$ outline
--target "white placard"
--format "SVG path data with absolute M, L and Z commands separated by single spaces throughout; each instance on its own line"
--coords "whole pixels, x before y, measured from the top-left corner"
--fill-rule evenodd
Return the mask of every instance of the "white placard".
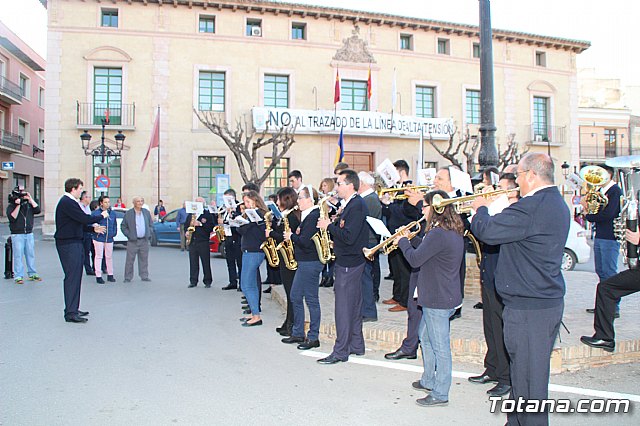
M 235 198 L 231 195 L 224 195 L 223 198 L 224 205 L 225 207 L 230 209 L 235 210 L 237 207 L 235 200 Z
M 387 186 L 387 187 L 391 187 L 398 183 L 400 179 L 399 173 L 391 161 L 387 157 L 376 169 L 376 171 L 380 176 Z
M 248 220 L 241 216 L 238 216 L 233 219 L 229 220 L 229 226 L 234 227 L 239 227 L 250 223 Z
M 202 214 L 204 210 L 204 204 L 201 202 L 189 201 L 185 201 L 185 209 L 188 215 L 189 214 L 195 214 L 198 216 Z
M 231 226 L 227 224 L 223 224 L 224 231 L 224 235 L 229 237 L 233 235 L 232 234 Z
M 452 185 L 454 189 L 460 190 L 463 194 L 468 193 L 473 193 L 473 188 L 470 176 L 466 172 L 461 171 L 454 167 L 449 167 L 450 176 Z
M 245 209 L 245 213 L 247 217 L 248 217 L 250 221 L 256 223 L 262 221 L 262 219 L 258 213 L 255 209 Z
M 366 220 L 375 233 L 383 237 L 387 238 L 391 236 L 391 234 L 387 227 L 384 224 L 382 220 L 370 216 L 366 216 Z
M 499 174 L 498 174 L 494 172 L 490 172 L 491 185 L 492 184 L 495 188 L 499 184 L 500 178 Z
M 584 180 L 577 174 L 576 173 L 572 173 L 567 177 L 566 182 L 566 184 L 574 191 L 578 191 L 582 188 L 584 184 Z
M 428 168 L 424 169 L 419 169 L 417 173 L 417 185 L 422 186 L 432 186 L 434 183 L 434 181 L 437 171 L 435 168 Z

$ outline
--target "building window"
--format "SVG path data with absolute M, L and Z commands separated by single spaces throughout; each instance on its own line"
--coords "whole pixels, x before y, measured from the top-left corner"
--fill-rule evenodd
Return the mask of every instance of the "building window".
M 246 35 L 248 36 L 261 37 L 262 35 L 261 25 L 262 21 L 259 19 L 247 19 L 246 24 Z
M 288 186 L 288 181 L 287 176 L 289 172 L 289 158 L 281 158 L 266 180 L 264 186 L 265 195 L 275 194 L 280 188 Z M 263 159 L 263 169 L 266 170 L 271 165 L 272 161 L 271 156 Z
M 341 82 L 341 107 L 343 110 L 368 111 L 369 109 L 367 93 L 368 88 L 367 81 L 343 80 Z
M 264 107 L 288 108 L 289 90 L 289 76 L 273 75 L 264 75 Z
M 18 134 L 22 141 L 22 143 L 27 145 L 30 144 L 29 137 L 29 123 L 26 122 L 22 120 L 18 120 Z
M 38 103 L 39 107 L 44 108 L 44 97 L 45 93 L 44 88 L 40 87 L 39 89 L 38 98 Z
M 605 156 L 606 158 L 613 157 L 617 155 L 616 151 L 617 151 L 617 129 L 604 129 Z
M 449 55 L 450 53 L 450 41 L 449 39 L 439 38 L 437 42 L 437 53 L 440 54 Z
M 199 20 L 199 32 L 202 33 L 215 33 L 215 17 L 213 16 L 204 15 L 200 15 Z
M 297 40 L 306 40 L 307 36 L 306 31 L 306 24 L 304 23 L 292 23 L 292 39 Z
M 466 106 L 465 110 L 466 114 L 466 124 L 480 124 L 480 91 L 474 90 L 466 90 Z
M 472 52 L 473 59 L 474 58 L 480 58 L 480 44 L 478 43 L 473 43 Z
M 117 125 L 121 124 L 122 108 L 122 68 L 94 68 L 94 125 L 101 125 L 104 118 L 108 109 L 109 115 L 109 124 Z
M 27 189 L 27 176 L 19 173 L 14 172 L 13 175 L 13 187 L 12 189 L 19 186 L 24 188 Z
M 24 75 L 20 73 L 19 80 L 19 85 L 21 93 L 21 95 L 25 98 L 29 99 L 30 97 L 30 79 Z
M 216 175 L 225 173 L 225 157 L 215 156 L 198 156 L 198 196 L 202 197 L 206 200 L 216 200 L 217 194 Z
M 539 141 L 548 141 L 549 98 L 543 97 L 533 97 L 533 126 L 534 140 Z
M 431 118 L 435 117 L 434 104 L 435 98 L 434 100 L 435 89 L 434 87 L 416 86 L 416 116 L 424 118 Z
M 96 199 L 102 195 L 106 195 L 111 198 L 113 204 L 121 195 L 121 158 L 118 156 L 104 156 L 104 163 L 102 162 L 103 156 L 92 156 L 93 166 L 93 180 L 92 178 L 93 191 L 92 196 Z M 110 187 L 105 191 L 100 191 L 95 185 L 95 179 L 101 175 L 106 175 L 110 180 Z
M 216 72 L 200 71 L 199 78 L 199 111 L 209 111 L 224 112 L 225 108 L 225 72 Z
M 34 180 L 34 184 L 33 197 L 36 202 L 36 203 L 40 205 L 42 200 L 42 196 L 43 178 L 38 177 L 34 177 L 33 180 Z
M 536 66 L 545 67 L 546 67 L 546 52 L 536 51 L 535 56 Z
M 101 9 L 101 27 L 107 27 L 118 28 L 118 9 Z
M 38 136 L 37 147 L 41 149 L 44 149 L 44 129 L 39 129 L 38 132 Z
M 413 39 L 412 35 L 405 34 L 401 34 L 400 37 L 400 49 L 403 50 L 413 50 Z

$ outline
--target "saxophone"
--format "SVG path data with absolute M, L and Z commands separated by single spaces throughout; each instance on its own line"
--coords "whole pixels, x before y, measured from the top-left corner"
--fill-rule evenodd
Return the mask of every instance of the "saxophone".
M 195 230 L 196 214 L 192 212 L 191 217 L 192 215 L 191 220 L 189 225 L 185 233 L 186 246 L 190 245 L 192 239 L 192 235 Z
M 272 237 L 268 237 L 261 245 L 260 247 L 264 252 L 269 266 L 274 267 L 278 267 L 280 261 L 276 247 L 275 241 Z M 273 214 L 272 212 L 268 212 L 264 214 L 264 219 L 267 232 L 270 232 L 272 228 L 271 226 Z
M 280 253 L 285 263 L 286 268 L 293 271 L 297 269 L 297 262 L 294 256 L 294 248 L 293 244 L 291 240 L 283 240 L 276 248 Z M 284 233 L 292 232 L 291 231 L 288 219 L 288 215 L 292 212 L 298 208 L 298 205 L 293 208 L 285 215 L 283 214 Z
M 214 227 L 214 232 L 215 232 L 219 242 L 224 242 L 226 237 L 224 230 L 224 226 L 222 225 L 218 225 Z
M 332 243 L 328 231 L 325 229 L 319 229 L 311 238 L 314 243 L 315 244 L 319 260 L 323 264 L 325 264 L 336 259 L 331 247 Z M 329 219 L 329 212 L 328 201 L 334 195 L 327 195 L 320 200 L 318 206 L 319 204 L 320 219 Z

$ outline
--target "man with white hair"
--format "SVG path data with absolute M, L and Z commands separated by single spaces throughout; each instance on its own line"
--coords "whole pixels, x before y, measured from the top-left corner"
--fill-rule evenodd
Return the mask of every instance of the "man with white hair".
M 202 263 L 203 275 L 203 281 L 205 288 L 210 288 L 213 281 L 210 262 L 209 238 L 217 222 L 207 207 L 204 198 L 198 197 L 194 200 L 203 204 L 204 209 L 194 222 L 195 229 L 191 235 L 191 240 L 188 247 L 190 266 L 190 283 L 187 288 L 193 288 L 197 286 L 199 275 L 199 263 Z M 188 228 L 192 222 L 193 213 L 189 213 L 184 224 Z
M 367 261 L 365 265 L 365 269 L 362 276 L 362 293 L 363 297 L 362 314 L 364 322 L 377 321 L 377 316 L 376 301 L 379 300 L 380 270 L 379 255 L 377 252 L 373 261 Z M 375 181 L 371 174 L 363 171 L 357 173 L 360 180 L 360 186 L 358 190 L 359 195 L 363 198 L 368 210 L 368 215 L 377 219 L 381 219 L 382 213 L 381 206 L 378 195 L 375 193 L 373 188 Z M 371 248 L 377 244 L 379 240 L 378 235 L 369 227 L 369 236 L 367 248 Z
M 136 255 L 138 258 L 138 270 L 141 280 L 146 282 L 151 281 L 149 277 L 148 266 L 149 242 L 152 232 L 152 221 L 150 212 L 145 208 L 143 208 L 144 200 L 140 195 L 133 198 L 133 208 L 129 209 L 125 214 L 122 221 L 121 226 L 122 233 L 127 237 L 127 252 L 125 264 L 124 281 L 126 284 L 132 280 Z

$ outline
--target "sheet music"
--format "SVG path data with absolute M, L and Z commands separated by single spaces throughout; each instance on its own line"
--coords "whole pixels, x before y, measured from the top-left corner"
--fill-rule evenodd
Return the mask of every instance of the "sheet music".
M 380 176 L 388 187 L 394 186 L 400 179 L 399 173 L 391 161 L 387 157 L 376 169 L 376 171 Z
M 227 236 L 231 237 L 232 236 L 232 232 L 231 227 L 229 224 L 223 224 L 224 231 L 224 235 Z
M 248 220 L 241 216 L 237 216 L 229 221 L 229 226 L 234 227 L 239 227 L 250 223 Z
M 188 215 L 189 214 L 195 214 L 199 216 L 203 213 L 204 209 L 204 204 L 201 202 L 189 201 L 185 201 L 185 209 Z
M 255 209 L 245 209 L 245 213 L 251 222 L 257 223 L 261 221 L 262 221 L 262 219 Z
M 383 237 L 387 238 L 391 236 L 390 232 L 384 224 L 382 220 L 370 216 L 366 216 L 366 220 L 369 225 L 375 233 Z

